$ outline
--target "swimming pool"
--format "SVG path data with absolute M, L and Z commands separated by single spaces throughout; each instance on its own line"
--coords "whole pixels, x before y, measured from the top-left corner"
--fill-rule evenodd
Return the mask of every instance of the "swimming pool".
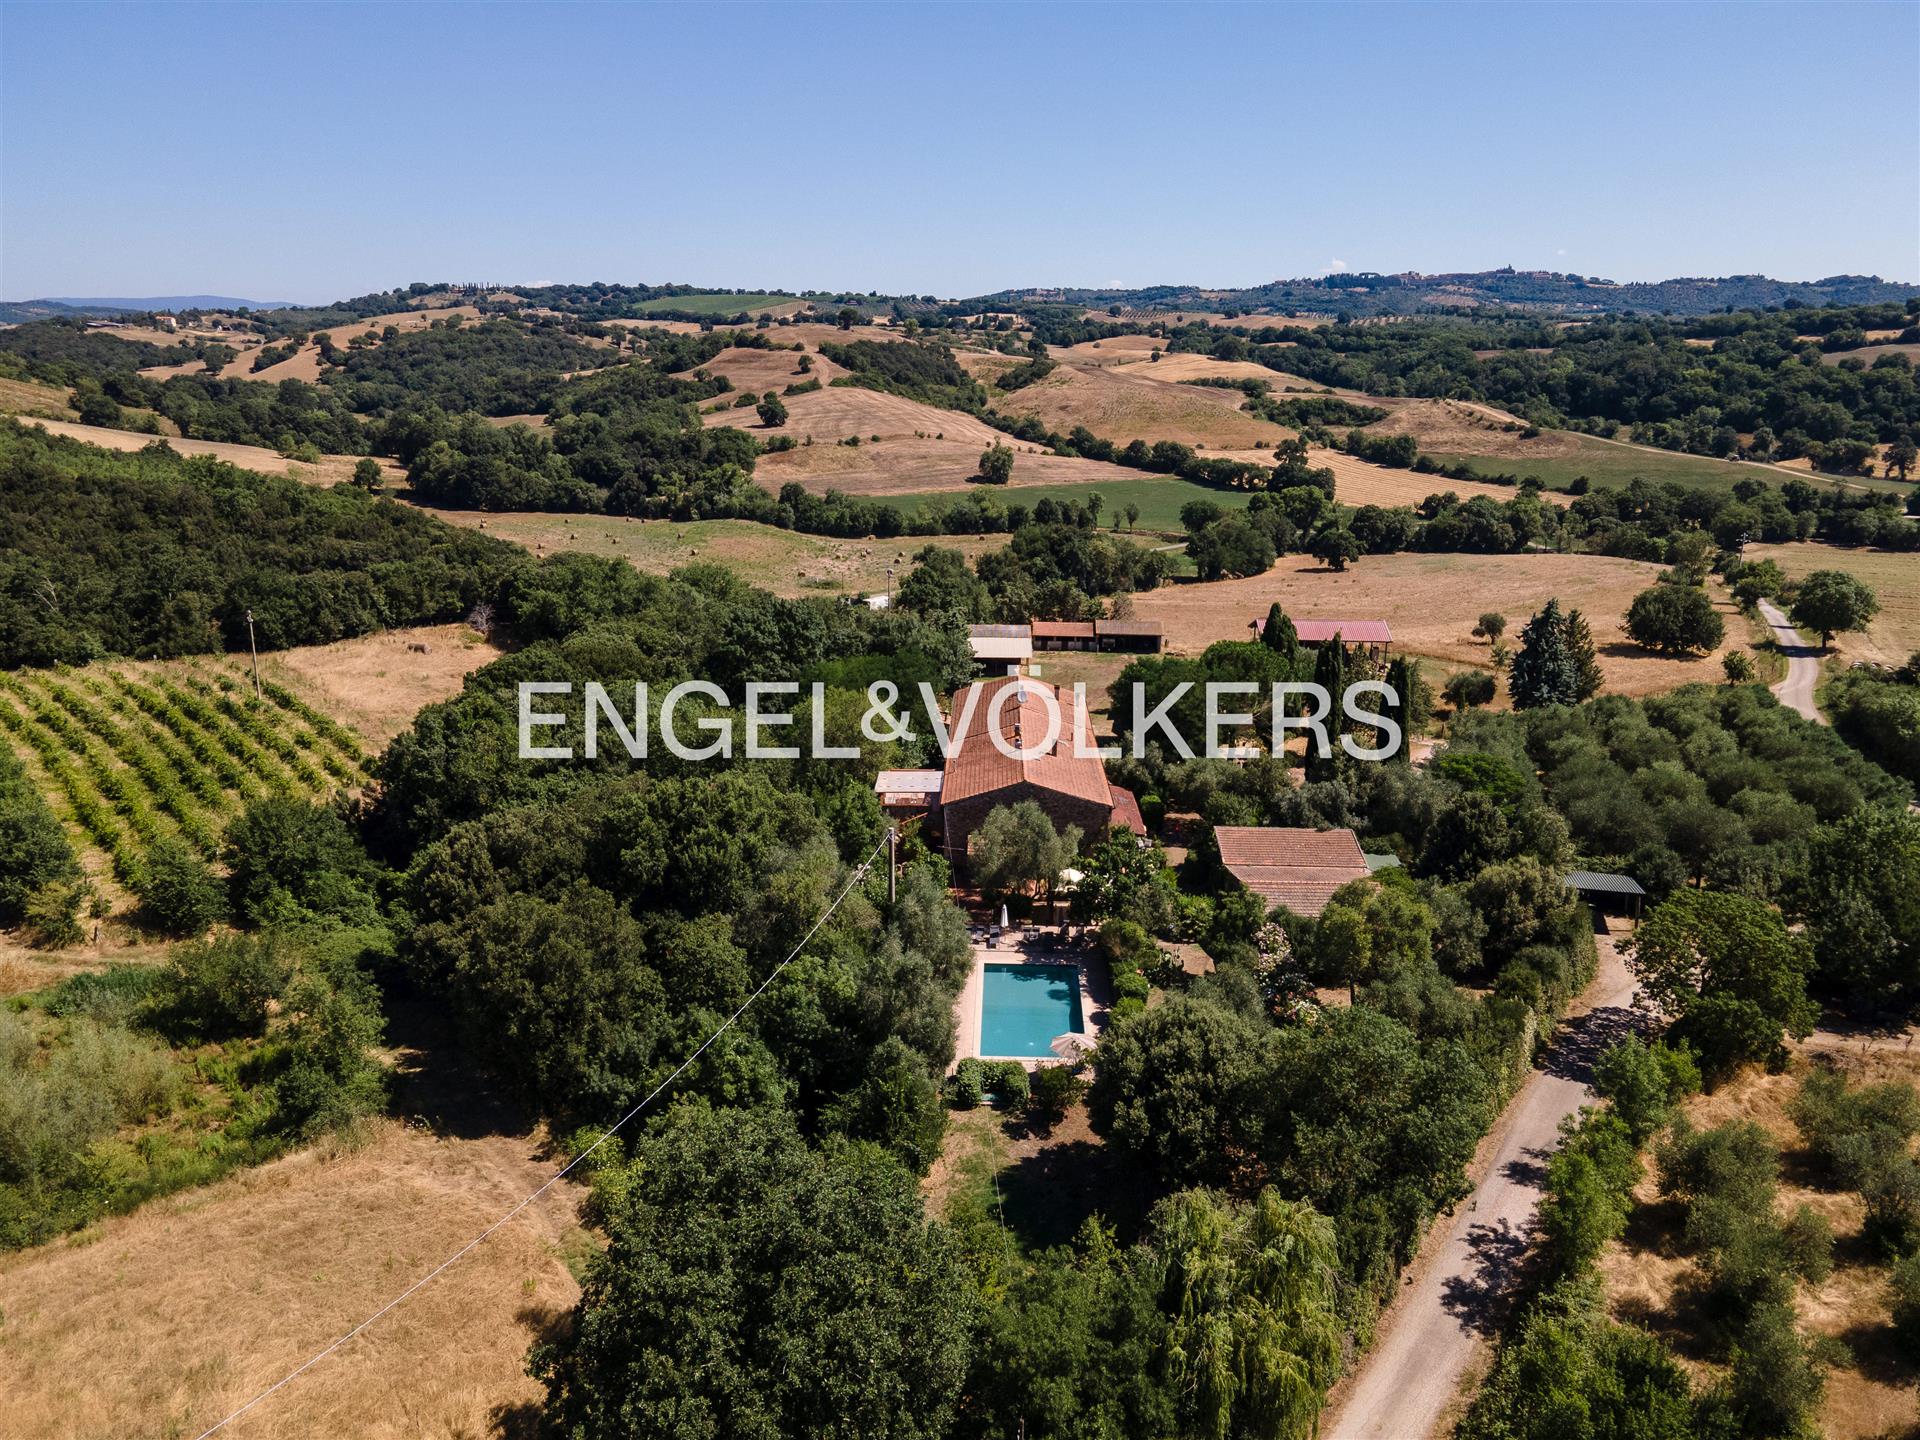
M 980 1054 L 1001 1057 L 1050 1057 L 1052 1041 L 1064 1033 L 1081 1031 L 1082 1020 L 1078 970 L 1071 966 L 1040 964 L 986 964 L 983 976 Z

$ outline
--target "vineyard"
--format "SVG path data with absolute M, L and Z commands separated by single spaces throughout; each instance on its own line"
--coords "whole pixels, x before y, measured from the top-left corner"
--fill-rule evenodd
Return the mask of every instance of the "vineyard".
M 126 892 L 142 891 L 148 850 L 168 839 L 179 841 L 210 863 L 219 861 L 226 826 L 248 803 L 270 794 L 317 800 L 364 782 L 365 755 L 356 736 L 285 688 L 269 682 L 256 700 L 251 679 L 215 660 L 117 668 L 103 666 L 0 672 L 0 732 L 34 769 L 52 806 L 107 862 L 105 868 Z

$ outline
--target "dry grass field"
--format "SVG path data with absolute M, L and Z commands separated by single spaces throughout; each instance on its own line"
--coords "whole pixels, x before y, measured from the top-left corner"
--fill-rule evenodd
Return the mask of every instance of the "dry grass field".
M 1865 632 L 1841 635 L 1835 638 L 1835 650 L 1843 661 L 1861 660 L 1897 666 L 1920 649 L 1920 556 L 1862 549 L 1846 549 L 1810 542 L 1786 544 L 1750 544 L 1743 553 L 1750 560 L 1773 559 L 1789 579 L 1800 579 L 1817 570 L 1840 570 L 1851 574 L 1873 589 L 1880 603 L 1880 610 Z
M 325 1145 L 105 1221 L 66 1240 L 0 1259 L 0 1362 L 7 1374 L 6 1433 L 83 1440 L 193 1436 L 277 1380 L 429 1271 L 541 1183 L 554 1167 L 537 1133 L 492 1133 L 467 1139 L 382 1120 L 357 1149 Z M 576 1302 L 579 1289 L 562 1256 L 583 1254 L 588 1241 L 577 1224 L 577 1191 L 565 1181 L 409 1301 L 223 1432 L 237 1440 L 350 1435 L 375 1440 L 524 1434 L 541 1389 L 524 1374 L 525 1349 Z
M 876 435 L 886 439 L 944 436 L 946 441 L 971 446 L 976 461 L 981 448 L 1009 438 L 964 412 L 942 409 L 900 396 L 854 386 L 823 386 L 821 390 L 783 398 L 790 418 L 778 432 L 764 428 L 751 408 L 728 406 L 703 416 L 708 427 L 726 425 L 747 430 L 762 441 L 784 432 L 802 446 L 810 436 L 816 445 L 831 445 L 856 435 L 864 444 Z
M 409 726 L 419 709 L 457 694 L 467 676 L 504 652 L 463 622 L 394 630 L 333 643 L 261 654 L 260 663 L 263 680 L 285 685 L 324 713 L 355 731 L 376 751 Z M 424 654 L 409 649 L 413 644 L 429 647 Z
M 1795 1305 L 1802 1326 L 1843 1342 L 1851 1359 L 1831 1369 L 1819 1416 L 1826 1440 L 1867 1440 L 1871 1437 L 1909 1435 L 1920 1403 L 1920 1371 L 1899 1356 L 1888 1329 L 1889 1298 L 1885 1265 L 1858 1240 L 1865 1209 L 1858 1195 L 1825 1189 L 1807 1172 L 1787 1107 L 1812 1061 L 1837 1064 L 1857 1083 L 1920 1082 L 1920 1050 L 1913 1049 L 1914 1032 L 1889 1040 L 1842 1039 L 1828 1032 L 1819 1032 L 1802 1046 L 1789 1072 L 1774 1076 L 1750 1069 L 1710 1096 L 1696 1097 L 1684 1108 L 1695 1125 L 1703 1128 L 1735 1120 L 1752 1120 L 1772 1134 L 1785 1152 L 1777 1208 L 1782 1215 L 1805 1203 L 1829 1222 L 1835 1235 L 1835 1265 L 1830 1278 L 1818 1285 L 1800 1285 Z M 1696 1380 L 1710 1384 L 1722 1371 L 1700 1347 L 1701 1318 L 1691 1309 L 1684 1284 L 1695 1265 L 1680 1248 L 1673 1210 L 1659 1201 L 1652 1164 L 1636 1192 L 1638 1206 L 1624 1237 L 1603 1251 L 1600 1267 L 1614 1316 L 1661 1333 Z
M 1372 433 L 1414 435 L 1422 450 L 1471 454 L 1482 457 L 1545 459 L 1574 455 L 1579 437 L 1560 431 L 1544 431 L 1531 438 L 1523 438 L 1520 432 L 1507 427 L 1521 423 L 1504 412 L 1488 407 L 1447 400 L 1418 399 L 1397 402 L 1378 401 L 1390 414 L 1370 428 Z
M 169 436 L 165 441 L 182 455 L 206 455 L 246 469 L 274 475 L 285 475 L 308 484 L 329 485 L 349 480 L 361 457 L 325 455 L 317 463 L 295 462 L 263 447 Z M 53 434 L 62 435 L 109 449 L 130 452 L 140 451 L 160 436 L 64 421 L 34 419 L 30 421 Z M 405 471 L 390 459 L 378 459 L 388 485 L 404 483 Z
M 1134 597 L 1136 614 L 1164 622 L 1171 651 L 1196 654 L 1218 639 L 1247 639 L 1249 620 L 1263 617 L 1276 599 L 1295 618 L 1385 618 L 1393 628 L 1396 650 L 1453 664 L 1486 666 L 1489 647 L 1470 633 L 1480 613 L 1497 610 L 1508 616 L 1510 638 L 1550 597 L 1587 615 L 1609 692 L 1636 696 L 1665 691 L 1687 683 L 1722 680 L 1719 654 L 1680 660 L 1653 655 L 1629 641 L 1620 626 L 1633 596 L 1654 582 L 1659 566 L 1609 557 L 1535 554 L 1491 556 L 1399 554 L 1365 558 L 1345 572 L 1330 572 L 1303 556 L 1289 555 L 1265 575 L 1243 579 L 1173 585 Z M 1716 594 L 1716 603 L 1729 618 L 1730 644 L 1745 636 L 1729 602 Z
M 1271 384 L 1280 378 L 1279 372 L 1250 361 L 1226 361 L 1196 354 L 1170 353 L 1155 361 L 1148 357 L 1131 357 L 1115 365 L 1126 377 L 1172 383 L 1201 379 L 1223 379 L 1237 382 L 1246 379 L 1264 380 Z
M 64 388 L 35 381 L 0 378 L 0 413 L 24 416 L 40 416 L 70 421 L 77 416 L 70 403 L 71 393 Z
M 1121 335 L 1066 347 L 1050 347 L 1050 356 L 1061 363 L 1090 367 L 1114 366 L 1134 361 L 1146 361 L 1154 349 L 1165 349 L 1166 339 L 1142 333 Z
M 1890 343 L 1893 336 L 1900 332 L 1885 332 L 1889 343 L 1869 344 L 1852 350 L 1822 353 L 1821 362 L 1828 365 L 1837 365 L 1845 359 L 1854 359 L 1870 369 L 1880 357 L 1887 355 L 1902 355 L 1915 365 L 1920 365 L 1920 344 L 1906 343 Z
M 1352 506 L 1414 507 L 1431 494 L 1452 492 L 1463 501 L 1483 496 L 1501 504 L 1518 497 L 1518 488 L 1477 481 L 1463 481 L 1402 468 L 1388 467 L 1331 449 L 1314 446 L 1309 455 L 1310 464 L 1335 471 L 1336 497 L 1341 504 Z M 1272 464 L 1270 451 L 1222 451 L 1222 457 L 1259 464 Z M 1562 492 L 1543 491 L 1540 497 L 1545 503 L 1566 507 L 1574 498 Z
M 1121 445 L 1136 438 L 1150 442 L 1169 440 L 1212 450 L 1250 448 L 1259 440 L 1270 444 L 1289 437 L 1293 432 L 1240 410 L 1244 396 L 1231 390 L 1175 385 L 1117 369 L 1063 365 L 1039 381 L 997 399 L 997 408 L 1014 415 L 1029 415 L 1063 433 L 1083 424 L 1095 434 Z
M 791 350 L 764 350 L 746 347 L 729 347 L 697 369 L 727 378 L 738 391 L 781 392 L 789 385 L 817 378 L 823 387 L 846 372 L 822 356 L 808 351 L 812 369 L 804 374 L 798 368 L 801 355 Z M 785 400 L 789 405 L 805 396 L 794 396 Z M 722 396 L 721 403 L 730 403 L 734 396 Z M 695 373 L 690 371 L 678 372 L 684 377 Z
M 755 480 L 774 491 L 791 480 L 818 494 L 833 488 L 847 494 L 879 498 L 931 492 L 962 492 L 972 487 L 981 451 L 993 440 L 956 440 L 949 429 L 944 440 L 935 438 L 940 432 L 928 432 L 923 439 L 908 435 L 850 448 L 828 443 L 761 457 L 756 466 Z M 1143 473 L 1104 462 L 1048 454 L 996 433 L 993 438 L 1012 445 L 1016 452 L 1015 468 L 1006 492 L 1037 485 L 1121 484 L 1141 478 Z
M 491 513 L 439 510 L 429 512 L 448 522 L 488 532 L 544 555 L 562 551 L 624 558 L 644 572 L 662 574 L 695 563 L 719 564 L 752 584 L 786 598 L 884 592 L 889 565 L 894 568 L 896 584 L 911 567 L 911 556 L 929 542 L 960 550 L 970 558 L 1004 545 L 1006 536 L 898 537 L 892 540 L 846 539 L 803 534 L 745 520 L 671 521 L 612 516 L 570 516 L 532 512 Z

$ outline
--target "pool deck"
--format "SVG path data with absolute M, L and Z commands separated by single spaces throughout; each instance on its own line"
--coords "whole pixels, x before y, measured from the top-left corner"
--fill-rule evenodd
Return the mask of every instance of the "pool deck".
M 1059 1061 L 1048 1057 L 984 1055 L 980 1052 L 985 969 L 988 964 L 1061 965 L 1076 969 L 1080 991 L 1081 1030 L 1074 1032 L 1084 1050 L 1091 1050 L 1107 1022 L 1112 1000 L 1107 966 L 1088 947 L 1065 944 L 1059 927 L 1035 926 L 1003 933 L 997 946 L 990 945 L 983 930 L 976 929 L 972 944 L 973 964 L 955 1005 L 956 1040 L 955 1061 L 947 1068 L 950 1074 L 960 1059 L 1014 1060 L 1030 1071 Z

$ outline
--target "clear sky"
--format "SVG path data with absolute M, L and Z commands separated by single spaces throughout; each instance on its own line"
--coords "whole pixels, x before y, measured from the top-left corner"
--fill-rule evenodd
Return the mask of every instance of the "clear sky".
M 680 282 L 963 295 L 1027 284 L 1243 284 L 1350 269 L 1551 268 L 1623 280 L 1754 272 L 1801 280 L 1846 271 L 1920 280 L 1920 4 L 947 6 L 918 4 L 626 6 L 6 5 L 0 9 L 0 296 L 217 294 L 317 302 L 419 280 Z

